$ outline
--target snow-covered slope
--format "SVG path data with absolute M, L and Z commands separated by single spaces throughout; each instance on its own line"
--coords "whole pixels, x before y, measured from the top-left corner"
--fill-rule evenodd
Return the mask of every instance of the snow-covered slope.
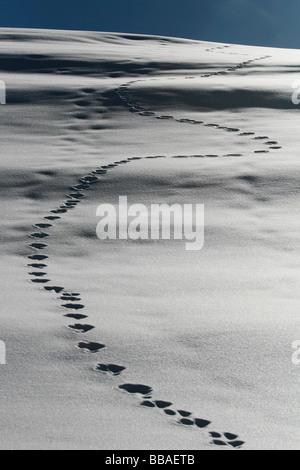
M 300 52 L 124 34 L 0 29 L 0 79 L 6 83 L 7 104 L 0 106 L 1 278 L 1 339 L 7 346 L 7 366 L 0 366 L 0 448 L 5 449 L 210 449 L 299 448 L 299 368 L 292 364 L 292 343 L 299 338 L 299 188 L 300 170 L 298 160 L 299 111 L 291 99 L 293 82 L 298 76 Z M 181 242 L 99 241 L 96 236 L 96 207 L 101 203 L 117 203 L 119 195 L 127 195 L 131 203 L 205 203 L 206 231 L 205 247 L 199 252 L 186 252 Z M 90 176 L 99 178 L 97 184 L 91 184 Z

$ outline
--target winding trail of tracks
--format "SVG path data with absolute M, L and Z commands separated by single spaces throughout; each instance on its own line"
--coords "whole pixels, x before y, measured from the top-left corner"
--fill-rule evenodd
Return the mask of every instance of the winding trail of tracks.
M 177 158 L 226 158 L 243 157 L 242 153 L 222 155 L 176 155 L 172 157 L 158 156 L 134 157 L 121 160 L 95 168 L 91 173 L 85 175 L 73 186 L 68 191 L 67 198 L 63 203 L 46 214 L 42 220 L 34 224 L 35 230 L 30 236 L 33 242 L 29 245 L 34 254 L 29 254 L 27 260 L 29 271 L 30 280 L 34 283 L 48 292 L 53 293 L 59 296 L 60 304 L 65 310 L 65 317 L 75 322 L 68 326 L 78 335 L 77 350 L 83 350 L 93 355 L 97 355 L 107 345 L 80 339 L 80 335 L 85 335 L 95 327 L 87 322 L 88 318 L 82 299 L 81 293 L 72 291 L 64 286 L 57 285 L 47 278 L 46 267 L 50 260 L 46 250 L 51 239 L 51 229 L 62 219 L 64 214 L 74 209 L 83 202 L 87 191 L 100 181 L 107 173 L 117 167 L 130 164 L 138 160 L 146 159 Z M 180 425 L 188 427 L 195 427 L 206 430 L 208 438 L 213 445 L 223 447 L 241 448 L 245 443 L 237 435 L 229 432 L 223 433 L 214 431 L 209 420 L 195 416 L 189 411 L 181 409 L 174 409 L 173 403 L 155 398 L 152 387 L 142 384 L 127 383 L 119 385 L 119 389 L 138 398 L 141 406 L 160 410 L 163 415 L 168 416 Z M 188 119 L 176 119 L 172 116 L 160 115 L 144 107 L 130 95 L 130 86 L 135 83 L 146 80 L 139 79 L 120 86 L 115 92 L 129 111 L 137 113 L 141 116 L 146 116 L 158 119 L 173 120 L 183 125 L 202 125 L 217 130 L 234 133 L 242 137 L 254 139 L 260 143 L 264 144 L 264 148 L 258 149 L 254 153 L 267 153 L 281 148 L 277 142 L 266 136 L 260 136 L 251 131 L 246 131 L 218 124 Z M 94 371 L 112 375 L 116 377 L 121 375 L 126 368 L 124 365 L 99 363 Z M 222 75 L 245 67 L 252 62 L 266 58 L 268 56 L 252 59 L 222 71 L 201 75 L 207 77 L 215 75 Z
M 230 126 L 226 126 L 222 123 L 215 123 L 205 122 L 201 120 L 188 119 L 184 118 L 180 119 L 176 118 L 172 115 L 166 115 L 160 114 L 144 106 L 135 98 L 130 93 L 130 87 L 136 83 L 147 82 L 147 79 L 138 79 L 136 80 L 132 80 L 121 85 L 116 92 L 117 96 L 130 112 L 135 113 L 143 117 L 152 117 L 159 120 L 173 120 L 176 122 L 181 124 L 202 126 L 235 134 L 241 137 L 246 137 L 251 139 L 264 146 L 254 151 L 254 153 L 267 153 L 278 150 L 282 148 L 277 141 L 267 136 L 258 135 L 253 130 L 243 131 L 238 128 L 234 128 Z M 224 75 L 237 70 L 244 69 L 252 63 L 272 57 L 270 56 L 263 56 L 258 58 L 250 59 L 246 61 L 219 71 L 201 75 L 202 78 Z M 226 156 L 243 156 L 243 154 L 232 154 Z M 159 80 L 151 78 L 152 81 Z M 185 77 L 189 79 L 193 77 Z

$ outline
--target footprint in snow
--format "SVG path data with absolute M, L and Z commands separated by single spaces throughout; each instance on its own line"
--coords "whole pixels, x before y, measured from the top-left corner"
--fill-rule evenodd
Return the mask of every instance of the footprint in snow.
M 74 296 L 64 294 L 60 299 L 64 301 L 76 302 L 80 302 L 81 300 L 81 298 L 79 297 L 72 297 Z
M 228 157 L 241 157 L 244 155 L 240 154 L 228 154 L 224 156 Z
M 49 235 L 45 233 L 33 233 L 29 236 L 33 238 L 37 238 L 41 239 L 49 237 Z
M 88 317 L 87 315 L 77 314 L 66 314 L 65 317 L 67 318 L 71 318 L 79 321 L 80 320 L 87 319 Z
M 75 331 L 83 333 L 86 333 L 90 331 L 95 328 L 95 327 L 91 325 L 79 324 L 75 324 L 73 325 L 69 325 L 69 328 Z
M 41 223 L 39 224 L 35 224 L 35 227 L 41 229 L 46 229 L 52 227 L 52 225 L 51 224 L 47 224 Z
M 78 181 L 81 183 L 86 184 L 94 184 L 98 182 L 100 180 L 95 176 L 86 176 L 82 178 Z
M 125 384 L 118 387 L 121 389 L 131 394 L 135 394 L 148 395 L 152 393 L 152 388 L 146 385 L 136 384 Z
M 91 352 L 92 353 L 96 353 L 105 348 L 106 346 L 100 343 L 90 342 L 81 342 L 78 344 L 78 348 L 82 349 L 82 350 Z
M 44 272 L 30 272 L 29 275 L 37 277 L 43 277 L 47 274 Z
M 47 267 L 47 265 L 45 264 L 39 264 L 36 263 L 32 264 L 28 264 L 28 267 L 31 267 L 37 269 L 43 269 Z
M 81 185 L 76 185 L 70 188 L 71 190 L 78 191 L 86 190 L 90 188 L 90 185 L 88 184 L 79 184 Z
M 52 292 L 52 291 L 58 294 L 62 292 L 64 289 L 64 287 L 54 286 L 46 286 L 45 289 L 47 291 Z
M 50 282 L 50 280 L 48 279 L 38 278 L 34 278 L 36 279 L 32 279 L 31 282 L 39 284 L 46 284 Z
M 155 114 L 154 112 L 146 111 L 139 114 L 142 116 L 146 116 L 151 117 L 149 116 L 154 116 Z
M 46 248 L 47 246 L 46 244 L 38 243 L 34 243 L 29 246 L 31 247 L 38 250 L 42 250 Z
M 43 255 L 34 255 L 32 256 L 28 256 L 28 259 L 35 261 L 43 261 L 49 258 L 47 257 L 49 256 Z
M 82 294 L 78 293 L 75 293 L 63 292 L 63 295 L 69 297 L 78 297 Z
M 162 120 L 171 120 L 175 118 L 172 116 L 157 116 L 157 118 L 155 119 Z
M 178 410 L 178 412 L 182 417 L 187 418 L 191 416 L 193 414 L 190 412 L 182 410 Z
M 97 368 L 96 366 L 96 371 L 100 371 L 100 372 L 112 374 L 114 376 L 118 376 L 126 369 L 125 367 L 114 364 L 98 364 Z
M 147 399 L 140 403 L 140 406 L 151 408 L 157 408 L 163 410 L 166 415 L 171 416 L 176 416 L 178 412 L 180 417 L 178 421 L 178 424 L 186 426 L 195 426 L 201 429 L 204 429 L 212 423 L 210 421 L 203 419 L 196 418 L 192 418 L 192 413 L 188 411 L 182 410 L 175 411 L 171 409 L 172 403 L 170 402 L 159 400 L 154 401 Z
M 210 435 L 213 439 L 212 444 L 216 445 L 221 447 L 230 446 L 234 448 L 238 448 L 242 447 L 245 443 L 239 439 L 237 435 L 230 433 L 224 433 L 223 435 L 219 433 L 215 432 L 211 432 Z
M 80 310 L 85 308 L 83 304 L 68 303 L 68 304 L 64 304 L 61 306 L 67 309 L 78 310 Z
M 79 199 L 84 198 L 84 194 L 78 193 L 70 193 L 72 194 L 68 194 L 67 197 L 73 198 L 75 199 Z
M 57 216 L 48 216 L 43 218 L 46 220 L 53 221 L 58 220 L 61 218 Z
M 146 400 L 141 403 L 140 402 L 140 406 L 148 407 L 153 408 L 157 408 L 162 409 L 169 408 L 172 404 L 173 403 L 160 400 L 153 401 L 147 400 Z
M 107 171 L 103 169 L 100 169 L 96 170 L 92 173 L 99 175 L 103 175 L 107 174 Z
M 65 209 L 58 209 L 51 211 L 51 213 L 56 214 L 63 214 L 67 212 L 67 210 Z
M 179 422 L 181 424 L 190 426 L 191 425 L 196 425 L 198 428 L 203 429 L 210 425 L 211 423 L 210 421 L 203 419 L 196 418 L 194 420 L 186 418 L 182 418 Z

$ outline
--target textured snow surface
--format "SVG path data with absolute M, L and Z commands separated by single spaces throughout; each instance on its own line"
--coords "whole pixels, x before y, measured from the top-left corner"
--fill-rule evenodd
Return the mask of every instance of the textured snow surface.
M 7 346 L 7 366 L 0 366 L 0 449 L 299 449 L 299 368 L 292 364 L 292 343 L 299 338 L 299 219 L 299 109 L 291 102 L 292 82 L 298 78 L 300 52 L 124 34 L 0 29 L 0 79 L 6 83 L 7 104 L 0 106 L 1 278 L 1 321 L 0 338 Z M 185 252 L 183 242 L 99 241 L 96 236 L 96 208 L 101 203 L 117 203 L 120 195 L 127 195 L 130 203 L 205 203 L 205 246 L 201 252 Z

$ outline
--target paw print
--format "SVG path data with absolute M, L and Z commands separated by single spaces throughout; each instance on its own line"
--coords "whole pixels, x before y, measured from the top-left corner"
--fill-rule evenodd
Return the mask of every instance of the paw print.
M 238 435 L 237 435 L 230 433 L 224 433 L 223 435 L 219 433 L 213 432 L 209 433 L 213 439 L 212 444 L 216 445 L 221 447 L 230 446 L 234 448 L 241 448 L 245 443 L 239 439 Z

